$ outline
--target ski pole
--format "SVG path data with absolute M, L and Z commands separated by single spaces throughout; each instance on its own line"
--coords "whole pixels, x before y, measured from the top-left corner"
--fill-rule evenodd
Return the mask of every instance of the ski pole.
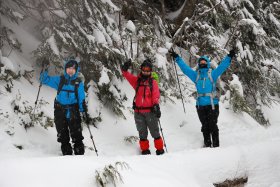
M 160 120 L 158 118 L 158 122 L 160 129 L 163 141 L 165 149 L 166 149 L 166 153 L 168 153 L 168 152 L 165 140 L 163 133 L 163 131 L 161 130 L 163 130 L 161 126 Z
M 174 60 L 172 56 L 172 59 L 175 70 L 175 72 L 177 80 L 179 87 L 179 89 L 181 97 L 183 107 L 184 111 L 184 113 L 186 113 L 184 104 L 183 97 L 181 89 L 178 75 L 176 65 Z M 172 50 L 174 53 L 173 47 Z
M 37 96 L 35 101 L 35 105 L 33 109 L 32 119 L 33 118 L 34 120 L 35 115 L 35 111 L 36 109 L 39 96 L 42 85 L 42 81 L 40 78 L 40 82 L 38 91 Z M 46 64 L 48 64 L 47 60 L 45 58 L 42 63 L 42 68 L 40 74 L 41 75 L 45 69 L 45 63 Z M 48 66 L 49 65 L 46 66 L 47 68 Z
M 97 156 L 98 156 L 98 152 L 95 144 L 93 138 L 89 125 L 89 119 L 88 115 L 86 115 L 87 121 L 86 119 L 86 124 L 90 134 L 90 137 L 92 141 L 94 148 L 95 151 Z M 95 124 L 94 125 L 95 127 Z

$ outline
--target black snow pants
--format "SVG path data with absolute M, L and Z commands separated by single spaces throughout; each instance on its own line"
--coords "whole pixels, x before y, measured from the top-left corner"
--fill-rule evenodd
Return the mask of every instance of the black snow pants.
M 55 101 L 54 108 L 54 120 L 57 132 L 57 141 L 61 143 L 61 148 L 63 156 L 64 155 L 72 155 L 72 147 L 70 143 L 70 136 L 72 140 L 72 142 L 74 145 L 74 153 L 77 155 L 83 155 L 84 153 L 84 147 L 83 140 L 84 138 L 82 134 L 81 119 L 78 104 L 70 105 L 62 105 Z M 66 118 L 66 112 L 70 112 L 70 118 Z
M 207 147 L 211 147 L 211 145 L 214 147 L 219 147 L 219 130 L 217 125 L 219 113 L 219 105 L 215 105 L 215 109 L 213 110 L 211 105 L 206 105 L 208 106 L 196 106 L 197 110 L 198 116 L 202 125 L 201 131 L 202 131 L 204 139 L 204 146 Z M 211 138 L 212 136 L 212 140 L 211 142 Z

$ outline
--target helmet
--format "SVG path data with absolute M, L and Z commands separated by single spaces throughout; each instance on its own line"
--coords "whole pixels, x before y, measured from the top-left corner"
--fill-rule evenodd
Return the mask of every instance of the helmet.
M 151 72 L 153 67 L 151 60 L 149 59 L 145 59 L 147 60 L 144 60 L 140 67 L 141 69 L 141 70 L 145 67 L 149 68 Z

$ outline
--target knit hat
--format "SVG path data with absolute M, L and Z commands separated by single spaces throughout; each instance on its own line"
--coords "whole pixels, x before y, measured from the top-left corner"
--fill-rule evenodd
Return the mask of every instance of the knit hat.
M 152 71 L 153 66 L 150 59 L 145 59 L 147 60 L 144 60 L 140 67 L 141 67 L 141 70 L 143 70 L 147 68 L 148 69 L 151 71 Z

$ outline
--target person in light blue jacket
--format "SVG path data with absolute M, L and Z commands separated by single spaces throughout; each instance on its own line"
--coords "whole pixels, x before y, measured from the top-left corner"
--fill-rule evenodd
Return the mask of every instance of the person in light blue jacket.
M 85 111 L 86 113 L 85 96 L 84 85 L 82 81 L 78 78 L 79 66 L 78 62 L 74 60 L 70 60 L 65 63 L 64 68 L 64 74 L 60 76 L 49 76 L 47 71 L 43 72 L 40 76 L 40 81 L 44 84 L 49 86 L 57 90 L 57 95 L 55 99 L 54 106 L 54 120 L 57 132 L 57 141 L 61 143 L 61 150 L 63 155 L 73 155 L 72 145 L 70 143 L 70 135 L 74 146 L 74 151 L 75 155 L 84 155 L 84 148 L 82 131 L 81 124 L 81 118 L 80 113 L 82 113 L 83 118 L 86 116 Z
M 211 65 L 210 59 L 206 56 L 201 56 L 198 60 L 198 66 L 197 70 L 194 70 L 187 65 L 184 61 L 178 54 L 173 51 L 170 52 L 171 56 L 175 59 L 175 61 L 183 72 L 186 75 L 194 82 L 197 90 L 197 94 L 196 105 L 198 116 L 202 125 L 201 131 L 203 135 L 204 141 L 204 147 L 219 147 L 219 130 L 217 124 L 219 113 L 219 98 L 217 97 L 216 86 L 217 81 L 220 75 L 225 72 L 228 67 L 230 66 L 231 60 L 235 55 L 235 51 L 231 50 L 229 54 L 224 58 L 217 68 L 212 70 Z

